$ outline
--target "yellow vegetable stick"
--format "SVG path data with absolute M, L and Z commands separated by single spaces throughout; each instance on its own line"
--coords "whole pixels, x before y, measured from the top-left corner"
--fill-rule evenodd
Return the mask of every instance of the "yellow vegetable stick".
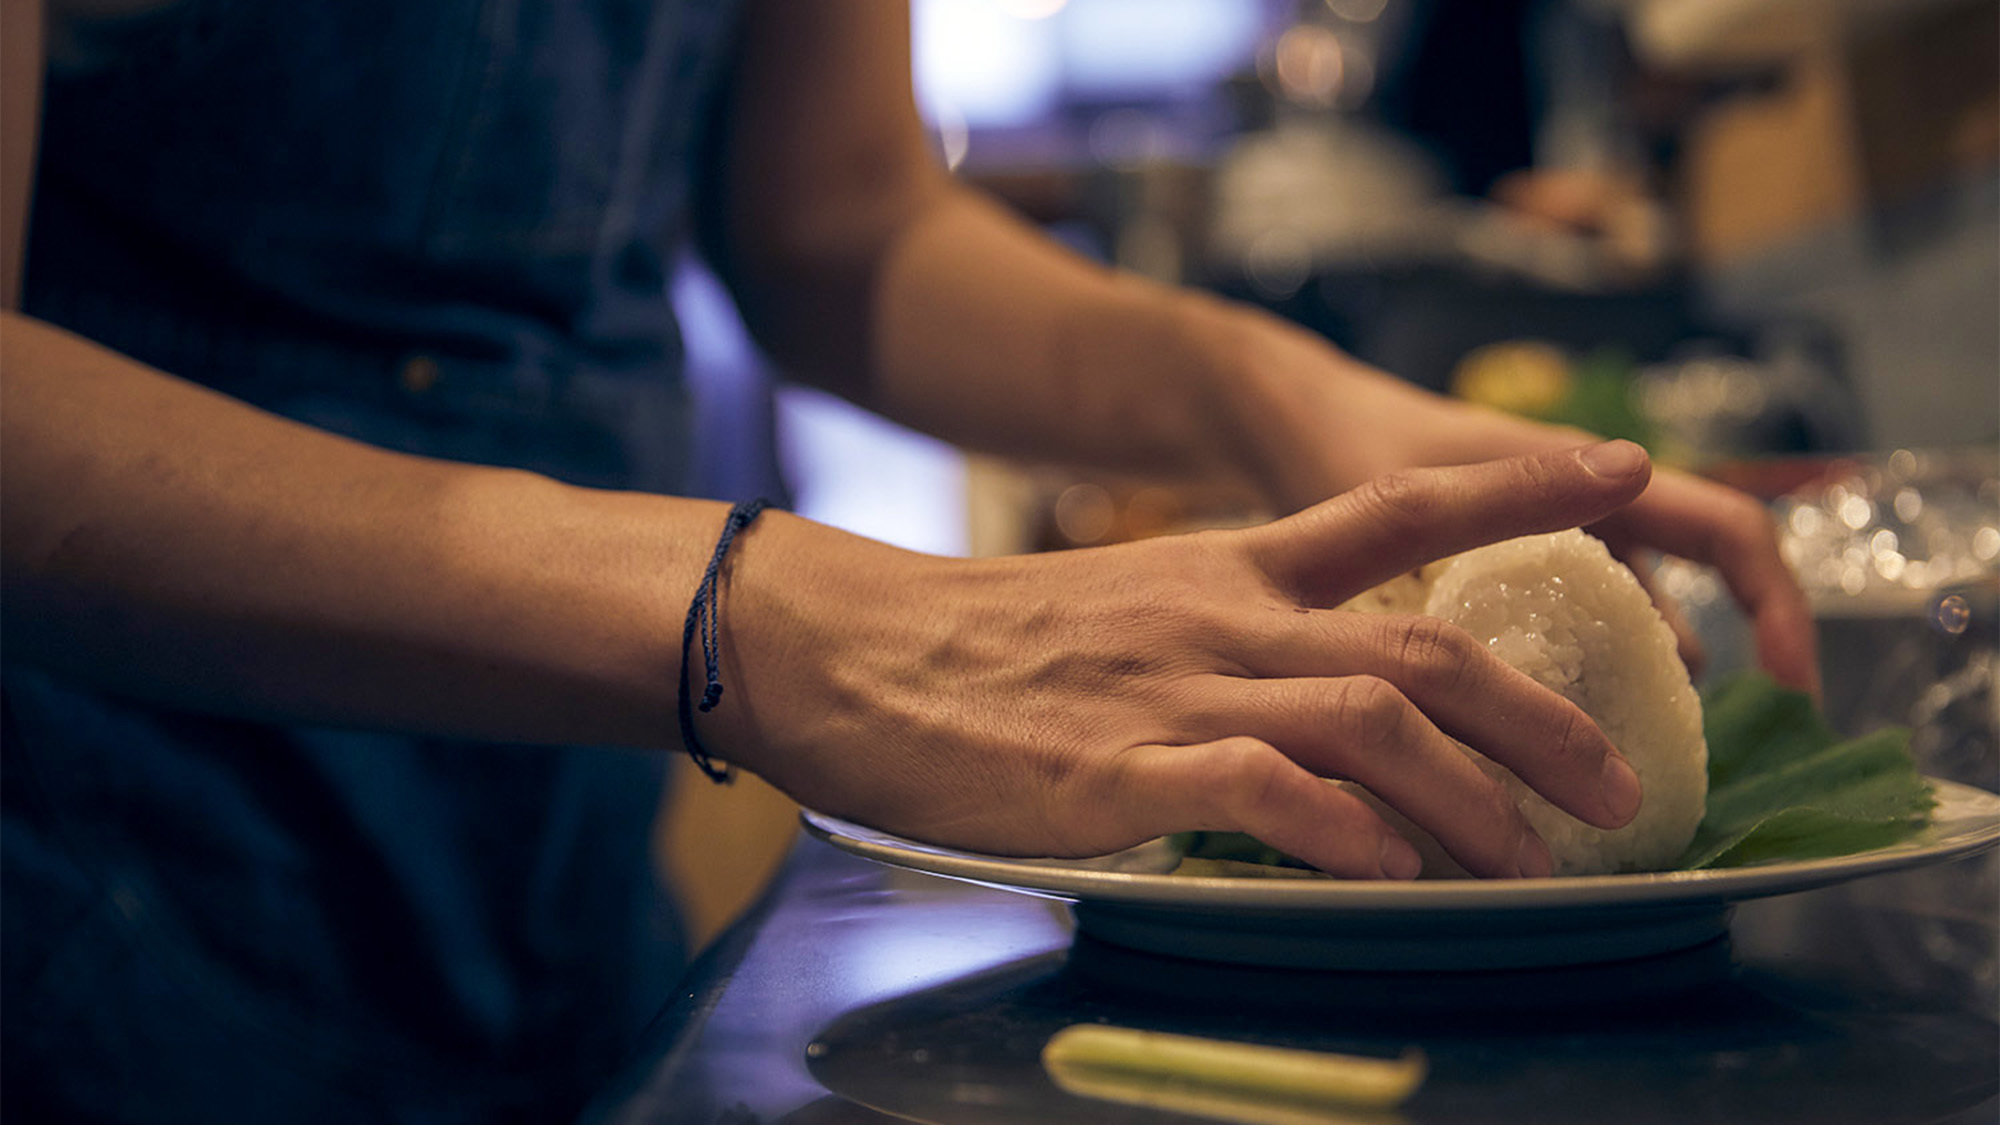
M 1158 1089 L 1202 1087 L 1294 1102 L 1331 1103 L 1365 1109 L 1387 1109 L 1401 1104 L 1420 1086 L 1428 1069 L 1424 1055 L 1413 1049 L 1394 1061 L 1225 1041 L 1085 1023 L 1065 1028 L 1052 1037 L 1041 1054 L 1044 1067 L 1060 1087 L 1066 1076 L 1085 1085 L 1110 1081 L 1123 1085 L 1150 1078 Z

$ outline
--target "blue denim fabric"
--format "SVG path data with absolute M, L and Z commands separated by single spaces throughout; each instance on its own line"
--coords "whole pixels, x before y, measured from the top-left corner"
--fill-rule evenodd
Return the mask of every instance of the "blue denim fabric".
M 376 444 L 426 455 L 524 467 L 587 485 L 674 491 L 684 485 L 687 407 L 662 265 L 682 238 L 734 19 L 728 4 L 635 0 L 187 0 L 119 21 L 51 17 L 54 43 L 26 289 L 27 310 L 168 371 L 285 415 Z M 128 1121 L 559 1120 L 583 1102 L 673 986 L 684 956 L 675 920 L 650 866 L 649 834 L 664 775 L 659 756 L 610 749 L 498 746 L 222 720 L 107 696 L 10 661 L 0 688 L 4 1115 Z

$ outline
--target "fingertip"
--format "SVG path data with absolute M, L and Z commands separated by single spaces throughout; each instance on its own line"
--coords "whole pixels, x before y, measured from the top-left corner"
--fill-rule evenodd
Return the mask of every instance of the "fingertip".
M 1624 827 L 1635 818 L 1643 802 L 1642 786 L 1637 774 L 1627 760 L 1621 754 L 1613 753 L 1606 757 L 1601 773 L 1600 794 L 1606 818 L 1605 826 L 1613 828 Z
M 1389 831 L 1381 840 L 1379 858 L 1382 875 L 1390 880 L 1405 881 L 1414 880 L 1422 871 L 1422 860 L 1415 848 L 1399 835 Z
M 1523 878 L 1545 878 L 1553 874 L 1554 866 L 1552 853 L 1544 840 L 1531 829 L 1524 831 L 1516 856 L 1516 875 Z
M 1625 481 L 1637 476 L 1651 466 L 1646 450 L 1636 443 L 1625 439 L 1617 439 L 1585 446 L 1576 451 L 1577 460 L 1593 475 L 1610 480 Z
M 1802 594 L 1795 607 L 1774 601 L 1769 608 L 1761 607 L 1755 628 L 1759 663 L 1782 686 L 1807 693 L 1817 704 L 1824 701 L 1815 622 Z
M 1795 668 L 1785 672 L 1771 672 L 1772 677 L 1780 686 L 1803 693 L 1809 697 L 1816 708 L 1823 708 L 1825 704 L 1824 687 L 1816 666 L 1811 666 L 1806 668 Z

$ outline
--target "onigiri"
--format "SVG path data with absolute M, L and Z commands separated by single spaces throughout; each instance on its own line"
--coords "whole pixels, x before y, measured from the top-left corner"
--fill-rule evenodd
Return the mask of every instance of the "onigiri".
M 1708 758 L 1699 697 L 1678 654 L 1675 635 L 1633 573 L 1596 539 L 1576 529 L 1496 543 L 1432 564 L 1358 597 L 1343 607 L 1364 612 L 1429 614 L 1463 628 L 1502 660 L 1568 699 L 1585 712 L 1629 761 L 1641 781 L 1644 803 L 1632 823 L 1609 831 L 1585 823 L 1552 806 L 1504 767 L 1466 748 L 1465 752 L 1505 785 L 1524 815 L 1549 846 L 1557 876 L 1657 870 L 1669 866 L 1685 850 L 1705 812 Z M 1391 819 L 1425 855 L 1425 875 L 1464 875 L 1435 842 L 1400 816 Z

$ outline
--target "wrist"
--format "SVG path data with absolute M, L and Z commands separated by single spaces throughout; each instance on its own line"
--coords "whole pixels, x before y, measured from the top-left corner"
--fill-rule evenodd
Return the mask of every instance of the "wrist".
M 814 786 L 816 744 L 851 718 L 851 711 L 874 689 L 870 677 L 905 660 L 922 647 L 898 632 L 900 615 L 868 612 L 902 605 L 925 578 L 911 567 L 958 562 L 908 552 L 773 508 L 739 532 L 717 571 L 715 594 L 719 601 L 719 670 L 724 689 L 713 708 L 693 716 L 700 740 L 717 762 L 741 767 L 790 792 L 810 791 Z M 687 647 L 686 681 L 698 701 L 704 670 L 699 636 Z
M 1260 310 L 1211 300 L 1189 318 L 1210 379 L 1208 398 L 1219 438 L 1242 474 L 1279 513 L 1302 508 L 1382 474 L 1415 467 L 1454 464 L 1558 448 L 1590 440 L 1590 435 L 1523 419 L 1426 391 L 1352 358 L 1312 332 Z
M 1371 371 L 1320 337 L 1261 310 L 1209 298 L 1190 301 L 1184 318 L 1194 354 L 1206 376 L 1201 396 L 1222 458 L 1274 511 L 1290 513 L 1391 467 L 1390 443 L 1383 440 L 1383 419 L 1373 416 L 1371 400 L 1383 397 L 1379 388 L 1369 386 Z

